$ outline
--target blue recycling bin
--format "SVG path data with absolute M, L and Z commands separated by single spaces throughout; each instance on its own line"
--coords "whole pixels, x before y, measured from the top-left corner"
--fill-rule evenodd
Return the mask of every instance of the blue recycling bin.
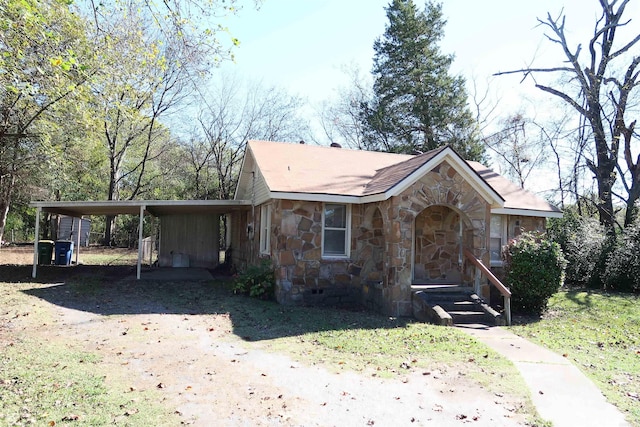
M 74 245 L 72 241 L 63 240 L 55 241 L 55 265 L 70 265 L 73 253 Z

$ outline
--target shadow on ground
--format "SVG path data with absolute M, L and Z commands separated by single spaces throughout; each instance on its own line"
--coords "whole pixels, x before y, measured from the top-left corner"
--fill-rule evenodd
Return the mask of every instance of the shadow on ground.
M 0 282 L 23 282 L 39 284 L 22 292 L 59 306 L 106 316 L 115 315 L 157 314 L 201 315 L 228 315 L 232 321 L 233 333 L 248 341 L 268 340 L 281 337 L 302 335 L 308 332 L 353 329 L 392 328 L 403 327 L 414 320 L 390 318 L 362 310 L 349 310 L 309 307 L 293 307 L 283 306 L 271 301 L 263 301 L 232 293 L 231 277 L 213 274 L 214 280 L 198 281 L 184 281 L 136 280 L 131 278 L 135 273 L 135 268 L 119 266 L 77 266 L 72 269 L 60 268 L 42 268 L 37 281 L 30 278 L 30 270 L 20 267 L 0 266 Z

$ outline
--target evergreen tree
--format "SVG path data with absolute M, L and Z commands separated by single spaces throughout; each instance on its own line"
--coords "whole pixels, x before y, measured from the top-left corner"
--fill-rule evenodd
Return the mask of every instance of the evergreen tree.
M 449 144 L 465 158 L 472 160 L 482 160 L 484 149 L 477 137 L 475 121 L 467 105 L 467 96 L 464 77 L 449 75 L 449 69 L 454 56 L 441 53 L 438 44 L 442 37 L 445 23 L 440 5 L 428 2 L 424 11 L 419 11 L 412 0 L 393 0 L 386 9 L 389 22 L 383 35 L 374 42 L 375 53 L 373 71 L 374 81 L 374 96 L 370 103 L 363 104 L 361 114 L 366 127 L 369 148 L 388 151 L 409 153 L 417 151 L 427 151 Z

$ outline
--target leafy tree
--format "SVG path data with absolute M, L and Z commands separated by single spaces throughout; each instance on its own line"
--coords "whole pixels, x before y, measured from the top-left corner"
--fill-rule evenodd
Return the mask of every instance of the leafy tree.
M 616 221 L 614 208 L 616 195 L 616 183 L 620 184 L 624 193 L 617 196 L 626 205 L 625 227 L 632 224 L 637 210 L 636 203 L 640 197 L 640 157 L 634 158 L 632 146 L 639 140 L 635 128 L 636 120 L 631 117 L 636 112 L 634 108 L 640 85 L 640 59 L 636 47 L 640 41 L 640 34 L 636 30 L 624 40 L 619 39 L 630 26 L 631 20 L 623 16 L 629 0 L 600 0 L 601 14 L 595 23 L 592 37 L 584 43 L 573 45 L 567 40 L 565 29 L 566 19 L 564 15 L 554 18 L 548 13 L 546 19 L 538 19 L 539 23 L 548 30 L 547 39 L 558 47 L 566 59 L 562 65 L 546 67 L 531 67 L 497 74 L 521 73 L 526 77 L 534 75 L 536 87 L 560 99 L 578 113 L 582 127 L 579 131 L 592 141 L 595 157 L 586 159 L 586 164 L 597 182 L 598 192 L 597 204 L 600 221 L 611 235 L 615 233 Z M 539 74 L 552 74 L 561 78 L 555 84 L 546 84 L 538 80 Z
M 91 53 L 86 42 L 82 20 L 67 1 L 57 0 L 0 0 L 0 82 L 0 241 L 3 235 L 5 222 L 16 188 L 35 184 L 41 171 L 45 169 L 54 149 L 54 144 L 43 123 L 56 106 L 74 96 L 91 75 Z
M 134 199 L 152 191 L 154 178 L 160 178 L 157 167 L 153 172 L 153 164 L 170 146 L 171 134 L 161 121 L 179 106 L 184 104 L 198 82 L 198 76 L 209 67 L 208 58 L 218 55 L 218 46 L 209 44 L 210 37 L 201 38 L 201 33 L 184 32 L 184 19 L 175 21 L 171 13 L 165 17 L 169 22 L 159 21 L 153 5 L 135 0 L 115 1 L 117 8 L 101 4 L 96 7 L 94 38 L 103 66 L 93 85 L 95 115 L 100 118 L 103 140 L 109 166 L 107 200 Z M 104 244 L 110 244 L 113 218 L 107 217 L 104 234 Z M 167 7 L 173 8 L 178 5 L 167 3 Z
M 446 22 L 443 18 L 441 5 L 429 2 L 424 11 L 419 11 L 412 0 L 393 0 L 385 10 L 389 21 L 384 35 L 374 42 L 375 53 L 373 70 L 374 82 L 372 101 L 363 105 L 362 116 L 367 128 L 367 136 L 371 148 L 397 152 L 429 151 L 448 143 L 466 159 L 482 160 L 484 148 L 477 138 L 475 121 L 468 106 L 464 77 L 452 75 L 448 72 L 454 56 L 441 53 L 438 44 L 444 33 L 444 26 Z

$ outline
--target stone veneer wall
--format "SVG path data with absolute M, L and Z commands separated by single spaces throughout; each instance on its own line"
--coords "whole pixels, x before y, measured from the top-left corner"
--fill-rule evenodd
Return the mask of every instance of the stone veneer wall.
M 415 252 L 414 263 L 414 283 L 419 282 L 448 281 L 453 284 L 459 282 L 462 274 L 460 260 L 460 214 L 448 207 L 438 205 L 427 208 L 417 215 L 415 222 L 415 239 L 414 248 Z
M 322 238 L 322 215 L 323 203 L 285 200 L 274 201 L 272 217 L 272 251 L 274 264 L 276 268 L 276 298 L 281 303 L 286 303 L 317 305 L 354 305 L 360 303 L 360 275 L 362 268 L 352 262 L 354 255 L 354 242 L 359 236 L 359 226 L 362 221 L 361 206 L 352 206 L 351 259 L 323 259 L 321 246 Z
M 509 240 L 519 236 L 523 232 L 546 232 L 546 218 L 537 217 L 515 216 L 508 216 L 507 221 L 507 234 L 508 232 L 507 240 Z
M 485 227 L 490 218 L 490 207 L 448 163 L 443 162 L 398 196 L 379 203 L 368 205 L 353 205 L 351 215 L 351 255 L 349 259 L 322 259 L 322 203 L 284 200 L 273 201 L 271 246 L 273 262 L 276 269 L 276 297 L 280 303 L 342 305 L 362 304 L 377 311 L 394 316 L 412 316 L 411 295 L 414 230 L 415 220 L 427 207 L 444 206 L 462 216 L 464 245 L 473 249 L 475 255 L 488 263 L 487 238 Z M 443 259 L 448 265 L 437 270 L 450 269 L 451 261 Z M 470 275 L 465 270 L 463 278 Z
M 384 313 L 397 316 L 412 316 L 411 294 L 412 276 L 412 248 L 415 219 L 422 211 L 431 206 L 438 205 L 448 207 L 461 214 L 464 226 L 463 237 L 464 245 L 472 249 L 477 257 L 488 263 L 486 224 L 490 221 L 490 207 L 487 203 L 456 170 L 445 161 L 439 165 L 398 196 L 392 198 L 383 216 L 386 224 L 391 224 L 387 236 L 387 249 L 390 257 L 384 296 L 385 304 Z M 469 275 L 465 270 L 463 276 Z

